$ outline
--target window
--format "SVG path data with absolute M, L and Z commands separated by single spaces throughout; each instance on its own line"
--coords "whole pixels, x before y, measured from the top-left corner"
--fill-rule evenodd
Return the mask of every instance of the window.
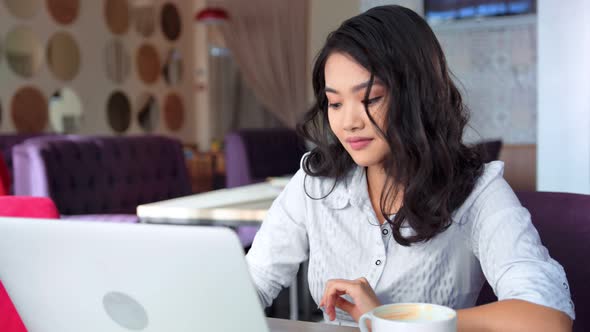
M 478 17 L 501 16 L 536 13 L 536 0 L 424 0 L 424 5 L 426 18 L 430 21 L 462 19 Z

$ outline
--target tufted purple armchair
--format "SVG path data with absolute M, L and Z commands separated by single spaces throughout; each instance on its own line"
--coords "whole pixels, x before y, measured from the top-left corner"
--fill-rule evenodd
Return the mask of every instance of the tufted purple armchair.
M 132 136 L 124 137 L 68 136 L 48 139 L 44 138 L 29 139 L 13 148 L 13 158 L 15 173 L 14 193 L 19 195 L 51 197 L 54 201 L 63 218 L 128 222 L 138 222 L 135 212 L 137 205 L 183 196 L 191 193 L 190 184 L 180 142 L 174 139 L 161 136 Z
M 479 151 L 485 163 L 491 162 L 492 161 L 499 160 L 499 157 L 503 144 L 502 140 L 489 140 L 487 141 L 483 141 L 476 144 L 476 147 Z
M 305 146 L 303 141 L 294 130 L 283 128 L 268 128 L 264 129 L 245 129 L 230 133 L 225 138 L 226 187 L 230 188 L 264 181 L 269 177 L 293 174 L 299 169 L 299 162 L 305 151 Z
M 590 251 L 590 195 L 585 195 L 565 193 L 539 192 L 517 192 L 517 195 L 523 206 L 527 208 L 531 214 L 532 220 L 540 235 L 542 241 L 549 251 L 550 255 L 564 267 L 568 280 L 573 301 L 575 305 L 576 317 L 573 328 L 574 332 L 590 331 L 590 283 L 590 266 L 587 262 Z M 477 301 L 478 305 L 489 303 L 497 300 L 490 286 L 486 282 Z
M 265 181 L 268 177 L 294 174 L 299 168 L 300 160 L 306 149 L 303 141 L 292 129 L 278 128 L 267 128 L 265 129 L 245 129 L 230 133 L 225 138 L 225 152 L 226 186 L 231 188 Z M 237 232 L 245 247 L 250 246 L 258 229 L 256 226 L 238 227 Z

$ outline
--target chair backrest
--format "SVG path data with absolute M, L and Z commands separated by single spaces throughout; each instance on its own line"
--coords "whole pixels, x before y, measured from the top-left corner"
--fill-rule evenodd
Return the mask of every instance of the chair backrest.
M 13 175 L 12 149 L 14 146 L 19 144 L 30 138 L 43 137 L 47 137 L 60 136 L 58 135 L 49 133 L 29 134 L 22 134 L 17 133 L 13 134 L 0 134 L 0 157 L 3 157 L 5 163 L 8 170 L 8 174 Z M 9 182 L 8 188 L 12 189 L 12 182 Z M 14 180 L 14 177 L 10 177 L 11 180 Z M 11 193 L 11 191 L 8 192 Z
M 293 174 L 299 169 L 300 160 L 305 151 L 304 141 L 298 136 L 294 130 L 283 128 L 267 128 L 265 129 L 245 129 L 228 134 L 225 138 L 225 152 L 226 186 L 230 188 L 264 181 L 269 177 Z
M 5 217 L 20 217 L 41 218 L 54 219 L 59 218 L 59 214 L 54 204 L 50 199 L 43 197 L 30 197 L 8 196 L 0 196 L 0 216 Z M 25 332 L 27 331 L 18 313 L 1 282 L 0 283 L 0 331 L 7 332 Z
M 476 146 L 481 154 L 484 161 L 486 163 L 497 160 L 499 160 L 500 153 L 503 144 L 501 140 L 492 140 L 488 141 L 483 141 L 476 144 Z
M 54 219 L 58 219 L 60 215 L 53 201 L 46 197 L 11 196 L 0 196 L 0 217 L 18 217 L 35 218 Z
M 0 283 L 0 331 L 7 332 L 27 332 L 26 328 L 20 317 L 9 296 L 1 282 Z
M 11 177 L 10 172 L 6 164 L 2 155 L 1 153 L 0 156 L 0 196 L 9 195 L 11 191 Z
M 163 136 L 144 135 L 120 137 L 77 136 L 48 139 L 30 139 L 14 147 L 13 154 L 15 169 L 15 194 L 19 195 L 51 197 L 61 213 L 65 215 L 109 214 L 134 214 L 138 205 L 187 195 L 191 193 L 190 183 L 181 144 L 178 140 Z
M 10 170 L 12 169 L 12 148 L 17 145 L 28 139 L 32 138 L 48 136 L 59 136 L 54 134 L 49 134 L 42 133 L 38 134 L 0 134 L 0 152 L 4 158 L 7 165 Z
M 542 242 L 547 248 L 551 256 L 563 266 L 566 272 L 576 313 L 576 320 L 574 324 L 574 332 L 590 331 L 590 283 L 590 264 L 587 264 L 590 251 L 590 195 L 585 195 L 565 193 L 539 192 L 517 192 L 517 195 L 523 206 L 529 210 L 533 223 L 540 235 Z M 477 301 L 478 305 L 492 302 L 497 300 L 490 287 L 486 282 Z

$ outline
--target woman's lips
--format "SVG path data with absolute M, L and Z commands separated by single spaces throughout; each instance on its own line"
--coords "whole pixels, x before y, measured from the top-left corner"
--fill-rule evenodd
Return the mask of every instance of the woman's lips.
M 360 150 L 365 148 L 370 144 L 373 139 L 372 138 L 356 137 L 352 138 L 346 139 L 347 142 L 353 150 Z

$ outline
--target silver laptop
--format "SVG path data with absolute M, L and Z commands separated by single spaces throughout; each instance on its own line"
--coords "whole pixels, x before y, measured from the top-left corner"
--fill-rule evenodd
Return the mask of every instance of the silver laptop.
M 176 226 L 7 218 L 0 218 L 0 279 L 7 290 L 29 332 L 52 332 L 181 331 L 247 331 L 264 332 L 268 329 L 261 305 L 249 275 L 242 248 L 236 235 L 230 229 L 215 227 Z

